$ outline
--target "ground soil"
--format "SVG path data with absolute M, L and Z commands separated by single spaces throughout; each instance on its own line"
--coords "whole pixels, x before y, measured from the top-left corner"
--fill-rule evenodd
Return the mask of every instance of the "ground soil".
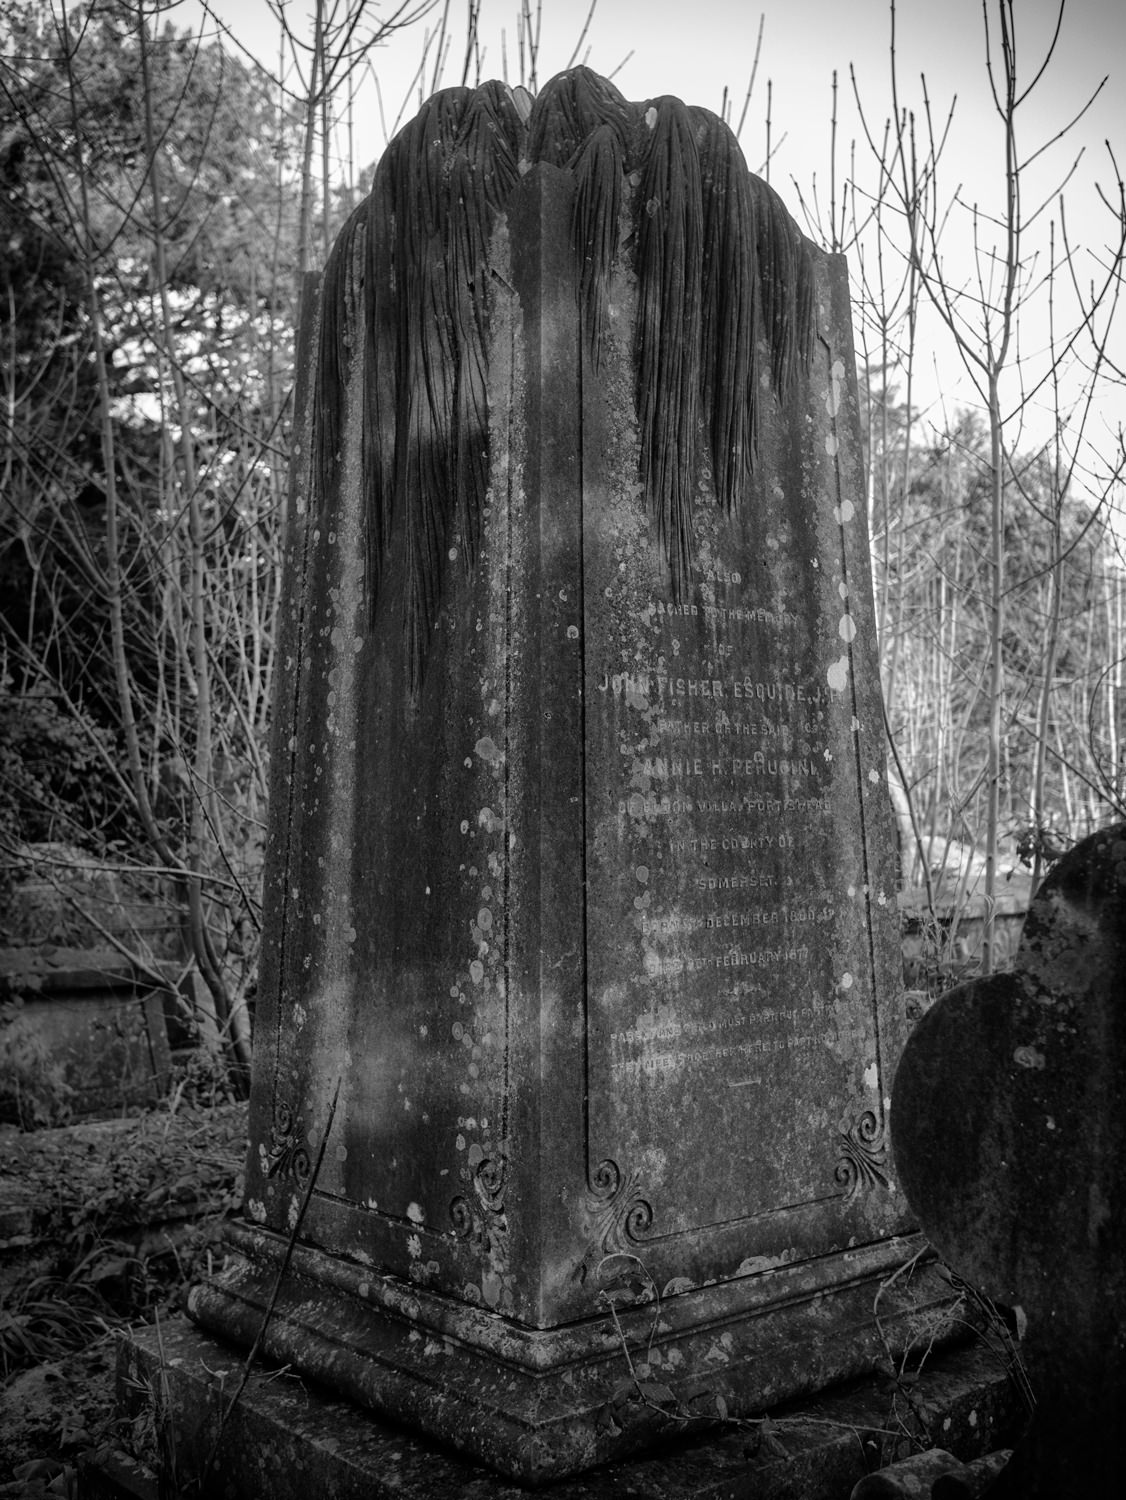
M 0 1496 L 34 1500 L 38 1497 L 76 1494 L 78 1458 L 104 1446 L 129 1444 L 134 1434 L 121 1431 L 114 1409 L 114 1371 L 116 1359 L 116 1336 L 110 1333 L 91 1347 L 63 1359 L 17 1372 L 0 1390 Z
M 218 1246 L 223 1219 L 239 1202 L 245 1142 L 245 1105 L 177 1103 L 130 1119 L 33 1132 L 0 1129 L 0 1208 L 16 1206 L 21 1216 L 0 1251 L 0 1498 L 30 1500 L 46 1496 L 76 1496 L 79 1460 L 106 1447 L 139 1454 L 150 1437 L 116 1415 L 114 1386 L 118 1344 L 130 1326 L 175 1314 L 189 1282 L 206 1272 L 208 1258 Z M 58 1330 L 70 1336 L 71 1348 L 57 1347 Z M 32 1300 L 43 1316 L 29 1318 Z

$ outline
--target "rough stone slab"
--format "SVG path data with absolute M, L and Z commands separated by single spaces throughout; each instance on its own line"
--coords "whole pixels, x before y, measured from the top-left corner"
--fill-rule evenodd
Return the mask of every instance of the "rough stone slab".
M 529 1491 L 386 1421 L 308 1386 L 290 1371 L 254 1371 L 224 1432 L 216 1466 L 200 1500 L 307 1500 L 312 1493 L 322 1500 L 513 1500 Z M 909 1410 L 887 1379 L 870 1379 L 776 1411 L 767 1438 L 754 1422 L 689 1438 L 643 1458 L 620 1461 L 539 1490 L 552 1500 L 846 1500 L 853 1485 L 869 1471 L 904 1454 L 910 1445 L 903 1432 Z M 245 1356 L 183 1321 L 139 1332 L 121 1348 L 118 1388 L 124 1409 L 134 1411 L 166 1380 L 175 1423 L 181 1479 L 212 1457 L 216 1412 L 227 1405 L 240 1377 Z M 965 1347 L 931 1356 L 912 1388 L 911 1399 L 942 1446 L 966 1462 L 1006 1440 L 1021 1420 L 1015 1391 L 997 1361 L 981 1347 Z
M 171 1060 L 161 994 L 114 951 L 53 949 L 0 950 L 0 999 L 22 998 L 19 1024 L 31 1031 L 53 1061 L 61 1066 L 69 1109 L 76 1115 L 112 1114 L 127 1104 L 154 1103 L 167 1089 Z M 0 1115 L 14 1117 L 15 1101 L 0 1099 Z

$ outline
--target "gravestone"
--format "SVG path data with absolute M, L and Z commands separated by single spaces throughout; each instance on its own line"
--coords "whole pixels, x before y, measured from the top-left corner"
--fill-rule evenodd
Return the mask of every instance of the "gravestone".
M 1126 1123 L 1126 824 L 1119 824 L 1080 843 L 1050 872 L 1031 906 L 1013 971 L 952 989 L 924 1018 L 909 1041 L 896 1075 L 893 1108 L 895 1155 L 901 1182 L 937 1251 L 981 1292 L 1014 1312 L 1037 1407 L 1028 1432 L 988 1495 L 1032 1500 L 1122 1493 L 1126 1472 L 1120 1425 L 1126 1405 Z
M 68 949 L 51 946 L 0 950 L 0 1120 L 21 1120 L 25 1125 L 57 1123 L 72 1116 L 118 1116 L 124 1107 L 156 1103 L 168 1088 L 171 1060 L 164 1008 L 165 996 L 113 949 Z
M 597 1463 L 690 1422 L 750 1411 L 871 1367 L 885 1349 L 870 1312 L 877 1286 L 917 1248 L 888 1164 L 886 1095 L 905 1027 L 898 970 L 895 849 L 885 774 L 846 267 L 805 240 L 770 187 L 749 175 L 733 136 L 715 116 L 668 97 L 633 106 L 598 76 L 577 68 L 530 100 L 497 84 L 439 94 L 391 146 L 325 270 L 315 338 L 307 327 L 289 538 L 247 1194 L 226 1272 L 192 1292 L 192 1315 L 221 1334 L 263 1349 L 355 1400 L 419 1427 L 514 1476 L 535 1482 Z M 945 1295 L 921 1276 L 910 1294 L 887 1293 L 885 1333 L 901 1344 Z

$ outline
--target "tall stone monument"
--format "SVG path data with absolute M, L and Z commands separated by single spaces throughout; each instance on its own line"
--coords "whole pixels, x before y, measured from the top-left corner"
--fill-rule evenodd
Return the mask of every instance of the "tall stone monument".
M 893 836 L 885 774 L 845 261 L 812 247 L 717 117 L 668 97 L 630 105 L 604 80 L 581 68 L 555 78 L 534 102 L 497 84 L 439 93 L 392 144 L 326 267 L 298 426 L 273 760 L 272 831 L 245 1208 L 227 1271 L 192 1294 L 192 1315 L 218 1333 L 262 1348 L 333 1388 L 528 1481 L 602 1462 L 678 1422 L 750 1411 L 869 1367 L 884 1352 L 870 1313 L 877 1286 L 915 1248 L 888 1161 L 886 1093 L 902 1039 Z M 887 1299 L 888 1329 L 905 1340 L 912 1325 Z

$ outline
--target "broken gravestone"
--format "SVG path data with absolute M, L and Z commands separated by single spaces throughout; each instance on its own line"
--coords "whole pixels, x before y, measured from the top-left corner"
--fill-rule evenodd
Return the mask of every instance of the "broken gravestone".
M 988 1496 L 1054 1500 L 1121 1493 L 1126 1485 L 1126 1454 L 1120 1429 L 1126 1402 L 1126 827 L 1120 824 L 1083 841 L 1058 862 L 1032 903 L 1012 973 L 974 981 L 950 991 L 921 1021 L 908 1043 L 896 1076 L 893 1109 L 894 1150 L 900 1181 L 934 1246 L 956 1272 L 1015 1315 L 1037 1407 L 1028 1431 Z

